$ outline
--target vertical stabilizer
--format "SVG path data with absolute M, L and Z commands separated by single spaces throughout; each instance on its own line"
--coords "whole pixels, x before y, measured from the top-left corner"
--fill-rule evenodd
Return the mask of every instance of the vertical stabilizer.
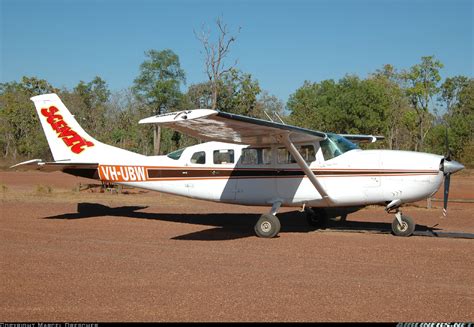
M 45 94 L 30 98 L 34 103 L 54 159 L 56 161 L 89 162 L 98 162 L 101 160 L 108 160 L 119 157 L 124 158 L 134 156 L 142 156 L 137 154 L 101 143 L 86 133 L 60 99 L 56 94 Z
M 75 159 L 82 157 L 88 157 L 87 154 L 93 148 L 99 145 L 99 142 L 94 139 L 83 130 L 74 117 L 56 94 L 46 94 L 33 97 L 31 99 L 34 103 L 54 159 L 55 161 L 59 161 Z

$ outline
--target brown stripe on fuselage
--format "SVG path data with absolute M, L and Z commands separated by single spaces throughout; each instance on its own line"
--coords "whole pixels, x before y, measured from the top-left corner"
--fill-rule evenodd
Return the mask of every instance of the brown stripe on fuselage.
M 216 169 L 209 168 L 203 169 L 162 169 L 158 167 L 154 168 L 147 168 L 148 179 L 211 179 L 234 178 L 280 178 L 305 177 L 305 173 L 301 170 L 293 169 Z M 359 170 L 353 169 L 325 170 L 319 169 L 313 171 L 316 176 L 321 177 L 337 177 L 388 176 L 411 175 L 437 175 L 439 171 L 428 171 L 416 170 L 412 171 L 394 170 Z
M 295 168 L 272 168 L 268 167 L 262 168 L 207 167 L 178 167 L 146 166 L 100 165 L 98 169 L 89 170 L 87 171 L 69 170 L 65 172 L 75 175 L 91 178 L 100 178 L 100 180 L 112 182 L 133 182 L 156 181 L 187 180 L 250 179 L 265 178 L 306 178 L 305 173 L 301 169 Z M 440 172 L 436 170 L 407 170 L 385 169 L 361 169 L 313 168 L 313 172 L 318 178 L 333 177 L 363 177 L 386 176 L 436 176 Z

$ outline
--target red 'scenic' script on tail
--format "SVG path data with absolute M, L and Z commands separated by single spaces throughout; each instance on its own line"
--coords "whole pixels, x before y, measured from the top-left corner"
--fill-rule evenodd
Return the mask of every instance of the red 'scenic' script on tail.
M 92 142 L 88 141 L 83 138 L 76 132 L 70 128 L 61 115 L 57 114 L 59 110 L 56 106 L 51 106 L 47 108 L 40 109 L 43 116 L 47 117 L 47 121 L 58 135 L 71 150 L 73 153 L 78 154 L 85 150 L 86 147 L 91 147 L 95 145 Z

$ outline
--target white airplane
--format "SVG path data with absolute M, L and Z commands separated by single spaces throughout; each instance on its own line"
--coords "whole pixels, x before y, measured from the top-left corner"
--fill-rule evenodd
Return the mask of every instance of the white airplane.
M 395 213 L 392 227 L 393 234 L 400 236 L 410 236 L 415 229 L 415 221 L 401 213 L 400 207 L 404 204 L 424 199 L 433 195 L 445 179 L 444 213 L 447 207 L 450 175 L 464 168 L 460 163 L 439 155 L 406 151 L 384 150 L 362 150 L 348 140 L 373 142 L 380 138 L 369 135 L 338 135 L 207 109 L 199 109 L 168 113 L 143 119 L 139 123 L 160 124 L 209 142 L 192 146 L 161 156 L 145 156 L 99 142 L 86 133 L 56 94 L 46 94 L 30 98 L 34 103 L 55 162 L 46 162 L 36 159 L 17 164 L 11 168 L 37 169 L 43 171 L 62 171 L 69 174 L 100 180 L 105 183 L 113 183 L 211 201 L 271 207 L 268 214 L 263 214 L 254 226 L 257 236 L 269 238 L 274 237 L 279 233 L 281 225 L 276 215 L 281 206 L 302 207 L 306 212 L 309 223 L 317 226 L 323 224 L 327 217 L 325 208 L 363 207 L 374 204 L 383 204 L 387 213 Z

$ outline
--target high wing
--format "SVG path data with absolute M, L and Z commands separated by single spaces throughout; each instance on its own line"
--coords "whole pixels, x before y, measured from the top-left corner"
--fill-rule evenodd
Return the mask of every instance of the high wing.
M 140 120 L 139 124 L 150 123 L 154 123 L 166 126 L 199 139 L 251 145 L 256 146 L 262 146 L 276 144 L 283 144 L 291 154 L 321 196 L 326 205 L 331 206 L 333 202 L 313 172 L 303 158 L 293 143 L 317 141 L 326 140 L 327 134 L 322 132 L 274 122 L 208 109 L 195 109 L 154 116 Z M 344 136 L 357 142 L 373 142 L 384 137 L 380 137 L 369 135 L 361 135 L 345 134 Z
M 191 136 L 208 141 L 217 141 L 261 146 L 280 143 L 278 137 L 283 134 L 288 134 L 293 142 L 302 142 L 317 141 L 326 139 L 326 133 L 254 118 L 207 109 L 195 109 L 193 110 L 183 111 L 154 116 L 140 120 L 139 124 L 154 123 L 166 126 Z
M 321 196 L 326 205 L 331 206 L 332 201 L 322 185 L 294 145 L 295 142 L 303 142 L 325 140 L 327 137 L 326 133 L 263 120 L 214 110 L 204 109 L 196 109 L 194 110 L 184 111 L 155 116 L 140 120 L 140 124 L 147 123 L 155 123 L 167 126 L 176 130 L 201 139 L 261 146 L 275 144 L 283 144 L 291 154 L 301 168 L 312 183 Z M 276 200 L 272 205 L 277 207 L 282 203 Z

